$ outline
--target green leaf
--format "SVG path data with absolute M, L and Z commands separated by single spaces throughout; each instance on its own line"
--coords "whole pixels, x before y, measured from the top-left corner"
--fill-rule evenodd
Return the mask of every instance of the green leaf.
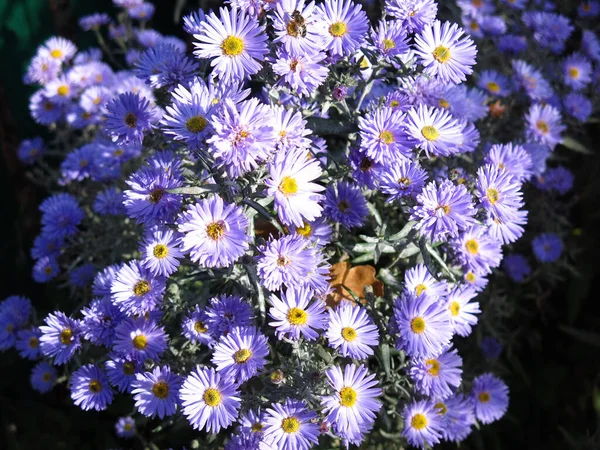
M 166 191 L 172 194 L 197 195 L 212 192 L 217 192 L 219 189 L 219 185 L 215 184 L 209 184 L 202 186 L 197 186 L 185 187 L 169 189 Z
M 381 354 L 383 366 L 387 377 L 391 377 L 390 360 L 390 350 L 388 345 L 384 343 L 384 344 L 381 345 Z
M 402 239 L 407 237 L 414 229 L 414 227 L 416 223 L 416 221 L 411 221 L 407 223 L 406 223 L 402 230 L 389 237 L 388 240 L 392 242 L 401 240 Z
M 575 328 L 570 327 L 561 325 L 558 326 L 560 330 L 581 341 L 595 346 L 600 347 L 600 334 L 595 333 L 590 331 L 583 330 L 579 330 Z
M 595 154 L 591 151 L 581 143 L 573 138 L 567 136 L 563 138 L 562 145 L 567 148 L 576 152 L 588 155 Z
M 412 242 L 410 242 L 400 253 L 398 256 L 399 259 L 407 258 L 416 254 L 420 251 L 419 247 Z

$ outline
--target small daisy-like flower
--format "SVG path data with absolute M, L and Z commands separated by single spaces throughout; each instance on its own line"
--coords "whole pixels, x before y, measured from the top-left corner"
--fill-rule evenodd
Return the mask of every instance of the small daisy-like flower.
M 85 216 L 75 196 L 65 193 L 60 193 L 52 196 L 43 201 L 39 208 L 42 213 L 42 219 L 43 233 L 51 237 L 64 238 L 71 236 L 77 233 L 77 227 L 81 222 Z
M 141 414 L 150 417 L 157 417 L 161 418 L 175 414 L 178 402 L 178 395 L 182 380 L 180 376 L 172 372 L 168 366 L 155 366 L 152 372 L 136 373 L 135 379 L 132 383 L 132 392 L 136 407 Z
M 539 262 L 546 263 L 552 263 L 559 259 L 563 250 L 563 243 L 559 236 L 553 233 L 544 233 L 533 238 L 532 243 L 533 251 Z
M 234 204 L 227 204 L 218 196 L 214 196 L 208 199 L 204 199 L 188 207 L 180 216 L 178 220 L 178 230 L 185 234 L 181 239 L 180 249 L 184 253 L 189 253 L 191 260 L 205 267 L 229 267 L 246 252 L 250 238 L 247 233 L 249 223 L 241 208 Z
M 363 118 L 359 117 L 359 126 L 361 142 L 361 149 L 364 154 L 376 162 L 380 163 L 411 158 L 412 154 L 412 142 L 408 139 L 404 125 L 405 117 L 403 113 L 398 109 L 386 108 L 379 108 L 373 113 L 369 113 Z
M 448 291 L 448 285 L 444 280 L 440 281 L 436 280 L 429 272 L 424 264 L 418 264 L 406 271 L 404 282 L 404 290 L 414 296 L 419 297 L 424 294 L 434 297 L 445 297 Z
M 440 417 L 435 408 L 435 404 L 429 400 L 422 400 L 418 401 L 414 400 L 411 403 L 406 405 L 403 413 L 404 427 L 402 434 L 408 440 L 409 444 L 424 449 L 428 446 L 432 446 L 438 443 L 441 437 L 441 431 L 442 422 Z
M 513 176 L 506 171 L 498 168 L 493 165 L 487 164 L 478 169 L 478 177 L 476 183 L 476 194 L 480 201 L 482 206 L 495 218 L 497 218 L 501 221 L 510 221 L 514 215 L 523 205 L 521 185 Z
M 115 424 L 115 431 L 118 437 L 128 439 L 133 437 L 136 432 L 136 428 L 134 419 L 130 417 L 120 417 Z
M 518 181 L 523 182 L 532 176 L 532 160 L 531 155 L 521 146 L 516 144 L 509 143 L 505 144 L 494 144 L 489 150 L 485 160 L 486 163 L 494 165 L 500 170 L 505 170 L 517 179 Z
M 77 47 L 70 41 L 64 38 L 60 37 L 51 37 L 44 43 L 40 50 L 43 53 L 48 55 L 52 58 L 61 62 L 65 62 L 69 60 L 74 56 L 77 51 Z
M 92 285 L 92 294 L 98 297 L 111 296 L 111 289 L 113 282 L 116 278 L 118 272 L 124 265 L 124 263 L 118 263 L 106 267 L 103 269 L 97 272 Z
M 292 55 L 281 49 L 272 65 L 272 70 L 281 77 L 277 82 L 277 86 L 284 86 L 292 93 L 300 97 L 312 95 L 320 85 L 321 86 L 327 77 L 329 70 L 322 62 L 326 57 L 325 53 L 318 51 L 311 53 L 299 55 Z
M 158 325 L 153 320 L 142 317 L 134 320 L 128 319 L 120 323 L 116 328 L 115 332 L 114 351 L 118 354 L 124 357 L 130 357 L 139 361 L 143 361 L 148 358 L 155 359 L 159 357 L 167 347 L 167 336 L 163 328 Z
M 340 181 L 335 185 L 330 185 L 327 189 L 325 195 L 325 201 L 324 214 L 334 221 L 339 223 L 348 229 L 363 226 L 369 213 L 366 200 L 360 189 L 345 181 Z
M 36 138 L 26 139 L 21 142 L 17 150 L 18 157 L 24 164 L 29 165 L 33 164 L 37 160 L 45 153 L 46 149 L 43 139 L 40 137 L 34 137 Z
M 15 345 L 21 357 L 25 359 L 34 360 L 40 356 L 40 343 L 41 331 L 37 328 L 30 328 L 17 331 L 17 337 Z
M 457 84 L 466 80 L 466 75 L 472 74 L 472 67 L 475 63 L 475 57 L 477 53 L 477 49 L 471 38 L 464 35 L 464 31 L 455 23 L 446 22 L 442 23 L 438 20 L 427 26 L 415 39 L 415 52 L 425 67 L 425 73 L 438 79 L 443 82 Z
M 109 14 L 101 13 L 94 13 L 80 18 L 78 22 L 80 27 L 85 31 L 95 30 L 99 30 L 101 26 L 109 24 L 111 20 Z
M 485 227 L 478 225 L 473 225 L 470 229 L 460 234 L 458 238 L 452 240 L 450 244 L 457 256 L 459 261 L 468 268 L 479 274 L 487 274 L 491 273 L 491 269 L 499 266 L 502 259 L 502 252 L 501 243 L 490 236 Z
M 562 123 L 562 118 L 558 109 L 550 105 L 533 104 L 530 108 L 525 117 L 528 126 L 527 133 L 530 137 L 536 141 L 549 146 L 553 148 L 562 141 L 561 133 L 567 128 Z
M 417 205 L 413 207 L 410 219 L 420 221 L 417 225 L 422 235 L 426 236 L 433 242 L 444 240 L 449 236 L 454 237 L 458 236 L 459 232 L 469 228 L 474 222 L 475 209 L 472 203 L 472 197 L 463 185 L 456 185 L 449 180 L 444 180 L 437 185 L 433 182 L 428 183 L 421 193 L 416 197 Z
M 488 337 L 483 338 L 480 344 L 480 348 L 486 359 L 493 360 L 499 358 L 503 350 L 503 345 L 498 340 L 490 336 L 486 336 Z
M 274 294 L 271 295 L 269 301 L 272 306 L 269 311 L 269 315 L 274 321 L 269 323 L 269 325 L 276 328 L 276 333 L 279 339 L 286 337 L 293 340 L 297 340 L 302 336 L 307 340 L 313 340 L 317 339 L 319 335 L 316 330 L 321 330 L 325 329 L 327 319 L 324 303 L 318 299 L 309 305 L 312 298 L 312 291 L 307 288 L 299 288 L 297 289 L 289 287 L 285 292 L 282 291 L 279 297 Z
M 145 268 L 137 261 L 131 261 L 120 269 L 111 287 L 111 293 L 114 304 L 118 306 L 123 312 L 129 315 L 139 315 L 157 309 L 162 299 L 166 285 L 166 278 L 162 276 L 156 276 L 149 270 Z
M 204 429 L 212 433 L 218 433 L 222 428 L 226 428 L 236 420 L 241 402 L 237 385 L 228 378 L 224 378 L 212 368 L 208 369 L 197 367 L 191 374 L 186 377 L 180 390 L 179 396 L 182 407 L 182 411 L 194 429 L 200 430 Z
M 386 21 L 380 20 L 376 30 L 371 30 L 371 39 L 375 47 L 379 51 L 379 55 L 389 62 L 394 57 L 405 53 L 409 50 L 405 28 L 400 21 Z
M 371 428 L 375 419 L 375 413 L 381 409 L 381 402 L 376 398 L 382 394 L 382 390 L 377 387 L 378 382 L 374 374 L 370 374 L 367 368 L 363 365 L 357 366 L 349 364 L 342 369 L 337 366 L 333 366 L 325 372 L 330 386 L 335 390 L 334 394 L 322 397 L 322 402 L 325 408 L 323 412 L 327 414 L 327 420 L 333 424 L 337 434 L 351 441 L 362 440 L 361 433 Z
M 40 338 L 40 350 L 46 356 L 51 357 L 55 357 L 54 365 L 62 365 L 69 361 L 73 356 L 81 347 L 80 332 L 81 334 L 80 322 L 66 316 L 64 313 L 58 311 L 53 314 L 49 314 L 45 321 L 46 325 L 39 327 L 42 334 Z
M 319 426 L 315 421 L 317 417 L 316 413 L 308 409 L 304 401 L 299 401 L 287 398 L 283 404 L 274 404 L 266 410 L 265 424 L 263 441 L 260 448 L 275 448 L 282 449 L 307 450 L 311 448 L 318 442 L 319 430 Z
M 170 229 L 157 228 L 149 231 L 141 245 L 142 260 L 141 263 L 145 268 L 151 271 L 153 275 L 167 277 L 177 270 L 180 263 L 178 259 L 184 257 L 179 248 L 179 234 Z
M 212 12 L 208 14 L 200 25 L 201 31 L 193 37 L 199 41 L 194 43 L 195 48 L 194 55 L 199 58 L 214 58 L 211 62 L 214 74 L 222 81 L 228 82 L 247 78 L 251 75 L 256 74 L 262 67 L 259 61 L 263 61 L 268 49 L 266 44 L 267 36 L 264 26 L 259 25 L 257 19 L 247 15 L 241 10 L 220 8 L 220 19 Z
M 517 283 L 522 283 L 531 273 L 531 268 L 526 258 L 522 254 L 515 253 L 507 255 L 502 262 L 502 268 L 506 273 L 511 280 Z
M 307 121 L 303 119 L 300 112 L 293 109 L 287 109 L 282 106 L 277 105 L 273 107 L 276 125 L 274 130 L 278 138 L 277 146 L 279 151 L 283 149 L 291 150 L 298 147 L 307 148 L 311 146 L 311 139 L 305 136 L 311 135 L 311 130 L 306 128 Z
M 455 333 L 460 336 L 467 337 L 471 332 L 473 327 L 478 321 L 476 314 L 481 313 L 479 302 L 470 302 L 477 296 L 477 292 L 473 286 L 467 285 L 457 285 L 449 293 L 445 301 L 445 306 L 450 312 L 450 319 Z
M 123 144 L 131 142 L 141 144 L 144 137 L 144 133 L 152 128 L 156 112 L 154 107 L 151 107 L 149 102 L 145 97 L 141 97 L 138 93 L 128 92 L 120 95 L 111 101 L 106 106 L 106 112 L 104 126 L 107 133 L 111 136 L 113 141 L 119 144 Z
M 56 370 L 49 363 L 42 361 L 37 364 L 32 370 L 30 378 L 30 382 L 32 386 L 32 388 L 38 392 L 43 393 L 49 392 L 53 387 L 57 377 Z
M 513 77 L 515 82 L 518 87 L 525 91 L 532 100 L 543 100 L 551 96 L 553 92 L 549 82 L 544 78 L 541 72 L 522 60 L 512 60 Z
M 453 335 L 453 329 L 449 310 L 435 297 L 427 295 L 415 297 L 409 294 L 405 294 L 395 300 L 394 307 L 394 316 L 400 334 L 397 339 L 396 346 L 399 350 L 404 350 L 409 356 L 429 358 L 439 355 L 445 347 L 449 345 Z
M 199 343 L 211 346 L 215 343 L 211 330 L 209 330 L 209 317 L 206 312 L 200 309 L 197 304 L 186 316 L 183 321 L 182 327 L 183 329 L 183 335 L 193 343 Z
M 240 425 L 239 429 L 241 434 L 252 435 L 258 435 L 262 440 L 262 436 L 265 424 L 266 415 L 264 411 L 260 407 L 255 410 L 251 409 L 241 416 L 239 421 Z
M 326 188 L 312 182 L 321 176 L 322 172 L 318 159 L 307 159 L 306 149 L 297 148 L 286 151 L 282 150 L 276 155 L 274 160 L 269 166 L 270 177 L 264 181 L 268 188 L 267 194 L 275 198 L 275 204 L 274 208 L 282 222 L 287 225 L 303 226 L 305 220 L 312 221 L 321 216 L 322 210 L 320 203 L 324 197 L 320 192 Z
M 265 359 L 269 352 L 266 337 L 259 332 L 253 327 L 235 327 L 227 335 L 223 335 L 215 345 L 211 362 L 216 366 L 216 370 L 223 376 L 228 377 L 240 384 L 251 378 L 264 367 Z
M 448 397 L 453 394 L 453 389 L 460 386 L 462 379 L 462 359 L 455 350 L 447 350 L 438 356 L 433 358 L 417 358 L 412 360 L 409 372 L 411 377 L 415 383 L 415 388 L 422 394 L 434 398 L 439 398 L 443 399 Z
M 33 269 L 32 278 L 38 283 L 45 283 L 51 280 L 57 276 L 59 272 L 58 262 L 55 256 L 42 256 L 36 263 Z
M 568 93 L 563 99 L 563 105 L 567 114 L 568 114 L 576 119 L 581 122 L 586 122 L 588 118 L 592 115 L 593 109 L 593 105 L 589 98 L 581 94 L 577 93 Z
M 43 86 L 58 77 L 61 72 L 62 64 L 59 60 L 53 58 L 48 54 L 42 52 L 33 57 L 28 67 L 24 80 L 24 84 L 32 84 L 37 83 Z
M 436 18 L 438 7 L 435 0 L 390 0 L 386 2 L 386 12 L 390 15 L 401 21 L 404 28 L 410 33 L 417 33 L 422 31 L 425 26 L 431 24 Z
M 93 299 L 89 306 L 81 309 L 83 317 L 81 327 L 84 338 L 97 345 L 103 345 L 107 347 L 112 347 L 115 328 L 120 322 L 126 318 L 126 314 L 121 311 L 117 305 L 113 304 L 111 297 L 107 296 Z
M 305 221 L 301 227 L 291 227 L 291 231 L 301 236 L 306 240 L 319 246 L 324 246 L 331 242 L 332 228 L 330 224 L 323 218 L 320 218 L 313 222 L 307 222 Z
M 428 176 L 426 171 L 422 169 L 418 162 L 410 161 L 400 161 L 384 165 L 379 177 L 380 185 L 380 190 L 384 193 L 389 195 L 387 201 L 390 202 L 406 197 L 413 197 L 422 191 Z
M 130 358 L 115 358 L 107 361 L 105 364 L 106 373 L 111 384 L 120 392 L 131 392 L 131 385 L 135 378 L 135 374 L 141 372 L 144 364 Z
M 206 20 L 206 16 L 203 10 L 200 8 L 183 17 L 183 27 L 185 32 L 192 35 L 194 34 L 198 34 L 202 32 L 202 28 L 201 24 Z
M 472 401 L 475 406 L 475 415 L 478 421 L 484 424 L 489 424 L 501 418 L 505 413 L 508 407 L 509 399 L 509 395 L 508 388 L 502 380 L 490 373 L 486 373 L 476 377 L 473 381 L 473 385 L 471 397 Z
M 459 442 L 465 439 L 471 433 L 472 427 L 475 423 L 475 418 L 473 406 L 469 398 L 462 394 L 456 394 L 442 401 L 436 399 L 434 407 L 441 419 L 441 432 L 443 439 L 450 441 Z
M 360 4 L 355 4 L 350 0 L 330 0 L 319 5 L 316 12 L 319 18 L 317 25 L 318 30 L 322 33 L 324 49 L 329 51 L 331 55 L 341 57 L 352 54 L 365 42 L 369 27 L 368 17 Z
M 318 29 L 318 16 L 315 12 L 315 3 L 312 1 L 306 5 L 304 0 L 283 0 L 277 2 L 273 17 L 273 26 L 276 37 L 273 42 L 283 44 L 287 53 L 293 56 L 300 56 L 314 53 L 324 48 L 323 38 Z
M 427 157 L 436 156 L 448 156 L 457 153 L 463 142 L 462 126 L 446 109 L 428 107 L 421 104 L 417 108 L 413 107 L 407 111 L 406 130 L 408 137 L 412 139 L 414 144 L 424 150 Z
M 94 409 L 98 411 L 104 410 L 112 403 L 113 397 L 113 391 L 109 384 L 108 379 L 105 373 L 95 365 L 89 364 L 81 367 L 72 374 L 70 381 L 71 398 L 73 399 L 75 405 L 79 406 L 84 410 Z
M 206 309 L 206 313 L 208 317 L 208 327 L 211 331 L 212 336 L 216 339 L 223 335 L 227 334 L 236 327 L 248 327 L 252 326 L 254 317 L 252 307 L 247 301 L 240 297 L 236 296 L 220 295 L 222 296 L 211 298 L 209 304 Z
M 50 125 L 60 120 L 64 110 L 61 106 L 44 95 L 44 89 L 41 89 L 33 94 L 30 99 L 29 105 L 29 109 L 33 119 L 38 123 L 42 125 Z
M 493 70 L 485 70 L 480 75 L 477 83 L 478 87 L 488 92 L 490 95 L 498 97 L 505 97 L 511 93 L 510 84 L 508 78 Z
M 373 348 L 377 346 L 379 342 L 379 333 L 376 325 L 363 308 L 344 301 L 338 305 L 337 309 L 329 309 L 329 320 L 326 333 L 327 338 L 329 342 L 329 346 L 338 350 L 342 356 L 358 359 L 362 359 L 366 358 L 374 353 Z

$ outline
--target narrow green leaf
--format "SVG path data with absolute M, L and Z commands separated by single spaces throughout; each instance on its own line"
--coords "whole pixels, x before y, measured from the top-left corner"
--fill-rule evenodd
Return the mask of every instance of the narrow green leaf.
M 386 375 L 388 378 L 391 376 L 390 361 L 390 350 L 388 345 L 384 343 L 384 344 L 381 345 L 381 351 L 382 361 Z
M 197 186 L 185 187 L 169 189 L 166 191 L 172 194 L 197 195 L 212 192 L 216 192 L 219 190 L 219 186 L 216 184 L 209 184 L 202 186 Z
M 563 146 L 569 149 L 579 153 L 590 155 L 595 154 L 587 148 L 581 143 L 573 138 L 566 136 L 568 137 L 564 137 L 562 142 L 561 143 Z
M 411 221 L 407 223 L 406 223 L 402 229 L 398 232 L 389 237 L 388 240 L 392 242 L 400 240 L 408 236 L 413 230 L 416 223 L 416 221 Z

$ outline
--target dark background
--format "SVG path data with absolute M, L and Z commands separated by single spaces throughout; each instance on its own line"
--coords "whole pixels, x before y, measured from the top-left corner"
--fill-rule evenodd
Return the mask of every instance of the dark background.
M 597 305 L 600 301 L 599 263 L 600 249 L 598 238 L 600 231 L 600 160 L 597 156 L 600 133 L 597 124 L 587 125 L 587 143 L 594 155 L 570 154 L 569 167 L 574 171 L 576 183 L 571 220 L 578 233 L 572 244 L 583 249 L 573 263 L 579 273 L 570 275 L 552 290 L 551 295 L 522 305 L 514 325 L 518 341 L 511 343 L 510 357 L 503 356 L 498 363 L 504 369 L 511 396 L 509 412 L 503 420 L 474 433 L 460 448 L 600 449 L 600 438 L 597 434 L 600 411 L 600 318 Z M 52 286 L 34 284 L 31 278 L 32 261 L 29 256 L 29 248 L 40 227 L 37 206 L 46 193 L 40 191 L 26 178 L 24 169 L 16 157 L 16 148 L 21 139 L 44 134 L 45 130 L 29 118 L 27 104 L 32 89 L 23 85 L 21 79 L 29 60 L 43 41 L 55 33 L 70 38 L 81 48 L 93 45 L 93 37 L 79 30 L 76 19 L 93 11 L 112 9 L 110 0 L 0 0 L 0 299 L 17 294 L 29 296 L 40 311 L 45 312 L 67 293 Z M 21 360 L 14 351 L 0 353 L 0 449 L 103 449 L 128 445 L 114 438 L 113 424 L 118 414 L 128 414 L 127 405 L 115 413 L 83 412 L 72 404 L 64 385 L 41 397 L 29 387 L 29 376 L 33 363 Z M 157 10 L 153 22 L 154 27 L 163 33 L 188 39 L 172 17 L 175 0 L 154 1 Z M 160 444 L 164 448 L 179 444 L 171 437 Z M 197 2 L 188 1 L 183 12 L 197 6 Z

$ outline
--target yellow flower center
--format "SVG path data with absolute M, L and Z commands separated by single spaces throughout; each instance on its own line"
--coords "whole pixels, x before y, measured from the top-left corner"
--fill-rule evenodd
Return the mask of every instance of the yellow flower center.
M 142 296 L 150 292 L 150 284 L 149 282 L 144 280 L 139 280 L 134 286 L 133 291 L 136 296 Z
M 187 130 L 193 133 L 198 133 L 204 130 L 208 123 L 206 119 L 202 116 L 194 116 L 186 121 L 185 126 Z
M 384 50 L 388 50 L 392 49 L 396 47 L 396 45 L 394 41 L 390 39 L 383 39 L 383 42 L 382 40 Z
M 124 425 L 124 429 L 127 431 L 131 431 L 132 428 L 132 424 L 131 423 L 127 423 Z
M 423 292 L 427 290 L 427 286 L 423 284 L 419 284 L 415 287 L 415 291 L 418 297 L 419 296 L 423 293 Z
M 465 246 L 468 252 L 474 255 L 478 254 L 479 246 L 478 242 L 474 239 L 469 239 L 471 240 L 466 241 Z
M 207 406 L 214 407 L 218 406 L 221 402 L 221 397 L 220 393 L 217 389 L 213 388 L 210 388 L 206 389 L 203 395 L 203 399 Z
M 43 381 L 48 382 L 52 379 L 52 374 L 49 372 L 45 372 L 42 377 Z
M 241 38 L 234 36 L 229 36 L 221 43 L 221 48 L 224 54 L 228 56 L 233 57 L 240 55 L 243 51 L 245 46 L 243 41 Z
M 449 102 L 445 99 L 440 99 L 439 102 L 439 106 L 445 109 L 449 109 L 450 107 L 450 106 Z
M 120 148 L 118 148 L 113 152 L 113 156 L 119 157 L 123 155 L 124 154 L 124 150 Z
M 156 204 L 161 200 L 165 193 L 163 189 L 157 188 L 152 191 L 149 196 L 148 199 L 151 203 Z
M 61 96 L 67 96 L 69 93 L 69 87 L 66 85 L 60 85 L 57 89 L 57 94 Z
M 430 366 L 427 373 L 433 376 L 437 376 L 439 375 L 440 367 L 440 363 L 435 359 L 428 359 L 424 362 L 426 362 L 426 364 Z
M 65 345 L 66 345 L 70 344 L 72 339 L 73 333 L 71 329 L 70 328 L 66 328 L 61 331 L 60 336 L 60 342 Z
M 39 340 L 37 337 L 33 337 L 29 339 L 29 346 L 32 348 L 38 348 L 39 344 Z
M 438 412 L 438 414 L 443 415 L 445 415 L 447 412 L 447 408 L 445 404 L 441 402 L 439 402 L 435 404 L 434 407 Z
M 350 207 L 349 203 L 347 201 L 343 200 L 338 203 L 338 207 L 341 212 L 346 212 Z
M 196 332 L 201 333 L 205 333 L 207 330 L 208 329 L 206 325 L 201 321 L 196 321 L 194 325 L 194 328 Z
M 92 380 L 89 384 L 89 388 L 91 392 L 97 393 L 101 391 L 102 390 L 102 386 L 100 382 L 96 380 Z
M 459 314 L 460 310 L 460 306 L 458 302 L 455 301 L 450 304 L 449 309 L 451 313 L 452 316 L 456 316 Z
M 278 188 L 280 192 L 287 196 L 297 193 L 298 189 L 298 185 L 296 179 L 288 176 L 284 176 L 281 181 Z
M 138 335 L 134 337 L 133 341 L 133 345 L 136 349 L 141 350 L 145 349 L 147 345 L 147 340 L 146 336 L 142 335 Z
M 492 204 L 496 204 L 499 200 L 499 191 L 494 188 L 488 188 L 486 192 L 486 197 L 487 195 L 488 201 Z
M 340 405 L 347 407 L 353 407 L 357 400 L 357 392 L 353 388 L 349 387 L 344 387 L 339 391 L 340 399 Z
M 125 124 L 131 128 L 135 128 L 137 125 L 137 118 L 134 114 L 130 112 L 125 117 Z
M 490 92 L 496 93 L 500 91 L 500 86 L 495 82 L 491 81 L 486 84 L 487 88 Z
M 405 177 L 401 177 L 401 178 L 397 180 L 398 183 L 403 185 L 405 186 L 409 186 L 411 183 L 409 178 Z
M 341 22 L 337 22 L 332 24 L 329 28 L 329 32 L 332 36 L 337 37 L 341 37 L 345 35 L 347 31 L 347 27 L 345 23 Z
M 224 223 L 220 222 L 213 222 L 207 226 L 206 232 L 209 238 L 215 241 L 219 240 L 223 235 L 225 231 Z
M 165 399 L 168 395 L 169 391 L 169 388 L 167 383 L 163 381 L 159 381 L 153 385 L 152 390 L 153 394 L 157 397 L 161 399 Z
M 154 247 L 153 252 L 154 257 L 161 259 L 165 258 L 168 254 L 168 249 L 166 245 L 162 244 L 159 244 Z
M 381 141 L 388 145 L 392 144 L 394 141 L 394 137 L 392 133 L 389 131 L 385 130 L 380 133 L 379 138 Z
M 287 318 L 288 322 L 292 325 L 302 325 L 306 324 L 308 316 L 306 312 L 302 309 L 294 307 L 289 310 L 287 314 Z
M 264 427 L 263 426 L 261 423 L 257 422 L 258 423 L 253 424 L 251 428 L 251 431 L 257 433 L 262 431 Z
M 575 79 L 579 78 L 579 70 L 575 67 L 571 67 L 568 69 L 568 73 L 570 77 Z
M 446 47 L 442 46 L 437 46 L 434 50 L 432 54 L 435 60 L 441 63 L 447 63 L 449 60 L 451 56 L 450 49 Z
M 434 141 L 438 139 L 439 137 L 439 133 L 437 129 L 432 126 L 426 125 L 428 126 L 423 127 L 421 131 L 422 136 L 427 140 L 430 141 Z
M 55 58 L 56 59 L 60 58 L 64 55 L 63 54 L 62 50 L 58 49 L 55 49 L 50 52 L 51 57 Z
M 549 131 L 549 127 L 546 121 L 540 120 L 536 123 L 536 128 L 544 134 L 547 134 Z
M 245 363 L 251 358 L 252 354 L 252 352 L 248 349 L 241 349 L 237 351 L 236 351 L 233 356 L 235 362 L 239 364 L 241 364 Z
M 342 337 L 345 341 L 350 342 L 354 341 L 357 337 L 357 334 L 355 329 L 351 327 L 344 327 L 341 331 L 341 333 Z
M 411 426 L 417 430 L 421 430 L 425 428 L 427 425 L 427 419 L 425 415 L 420 413 L 416 413 L 411 419 Z
M 411 321 L 410 325 L 411 329 L 414 333 L 420 334 L 424 332 L 425 330 L 425 321 L 420 317 L 416 317 L 411 320 Z
M 305 238 L 310 236 L 312 232 L 312 229 L 310 224 L 306 222 L 305 222 L 303 226 L 296 229 L 296 232 Z
M 123 372 L 127 375 L 133 375 L 135 372 L 135 365 L 133 362 L 129 361 L 123 364 Z M 134 338 L 134 347 L 136 344 L 136 342 Z M 141 348 L 145 347 L 145 343 L 144 342 L 143 347 L 139 347 Z M 136 336 L 138 337 L 142 337 L 143 339 L 143 336 Z
M 475 274 L 472 272 L 468 272 L 465 276 L 465 280 L 470 283 L 474 283 L 476 279 Z
M 283 420 L 281 426 L 281 427 L 285 433 L 294 433 L 298 431 L 300 426 L 300 422 L 294 417 L 288 417 L 284 419 Z
M 490 396 L 489 392 L 484 392 L 486 391 L 478 393 L 478 397 L 479 401 L 483 403 L 486 403 L 490 401 Z

